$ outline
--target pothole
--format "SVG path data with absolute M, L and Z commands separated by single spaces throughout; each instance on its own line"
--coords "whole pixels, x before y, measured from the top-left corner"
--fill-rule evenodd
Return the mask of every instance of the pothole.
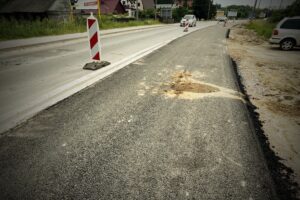
M 172 82 L 168 84 L 170 88 L 171 89 L 167 89 L 163 90 L 167 93 L 170 93 L 178 95 L 185 93 L 183 92 L 198 93 L 211 93 L 221 91 L 217 88 L 206 84 L 200 83 L 196 81 L 191 78 L 192 77 L 191 73 L 190 73 L 186 71 L 181 71 L 183 72 L 177 72 L 172 75 Z

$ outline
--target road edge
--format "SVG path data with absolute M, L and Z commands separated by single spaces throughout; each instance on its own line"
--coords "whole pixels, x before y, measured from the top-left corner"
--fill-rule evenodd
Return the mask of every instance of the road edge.
M 270 148 L 270 144 L 268 138 L 264 133 L 264 131 L 262 128 L 262 123 L 259 119 L 259 114 L 260 113 L 256 112 L 257 107 L 251 103 L 250 99 L 242 80 L 242 77 L 239 72 L 238 65 L 230 55 L 227 56 L 232 67 L 233 76 L 235 77 L 235 81 L 238 89 L 244 96 L 245 102 L 246 100 L 245 109 L 247 110 L 247 114 L 252 131 L 253 135 L 257 141 L 257 144 L 265 161 L 266 168 L 269 170 L 271 179 L 272 177 L 272 184 L 274 189 L 274 193 L 277 198 L 283 200 L 297 200 L 297 194 L 299 191 L 299 186 L 293 179 L 293 170 L 279 161 L 284 160 L 275 154 L 276 153 Z

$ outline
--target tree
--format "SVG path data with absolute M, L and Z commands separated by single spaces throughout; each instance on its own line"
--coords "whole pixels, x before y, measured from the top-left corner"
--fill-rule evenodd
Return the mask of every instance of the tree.
M 1 8 L 10 0 L 0 0 L 0 8 Z
M 217 4 L 211 4 L 210 13 L 209 11 L 210 16 L 209 14 L 209 19 L 211 19 L 215 17 L 217 12 Z
M 184 0 L 183 7 L 188 8 L 188 5 L 187 0 Z
M 296 0 L 294 3 L 286 8 L 286 12 L 289 17 L 296 16 L 300 16 L 300 0 Z
M 139 12 L 139 17 L 142 19 L 146 19 L 155 18 L 155 9 L 146 9 L 144 10 Z
M 269 19 L 270 22 L 276 23 L 285 17 L 289 17 L 298 16 L 300 15 L 300 0 L 296 0 L 296 1 L 285 9 L 271 11 L 271 15 Z
M 228 11 L 232 10 L 237 11 L 237 18 L 248 18 L 250 13 L 252 12 L 252 8 L 250 6 L 238 5 L 229 5 L 231 6 L 227 6 L 226 10 Z
M 216 15 L 217 6 L 213 4 L 212 0 L 194 0 L 192 6 L 193 4 L 193 10 L 196 17 L 200 19 L 204 18 L 205 19 L 210 19 Z
M 215 6 L 217 10 L 220 9 L 221 9 L 221 4 L 215 4 Z
M 192 5 L 194 13 L 197 18 L 202 19 L 202 18 L 206 19 L 208 18 L 208 14 L 209 4 L 210 0 L 194 0 Z
M 172 14 L 173 17 L 176 22 L 179 22 L 183 16 L 189 13 L 189 10 L 185 7 L 181 7 L 173 9 Z

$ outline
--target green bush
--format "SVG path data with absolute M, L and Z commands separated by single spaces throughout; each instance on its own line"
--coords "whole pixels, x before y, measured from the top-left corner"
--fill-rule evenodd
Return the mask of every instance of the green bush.
M 154 19 L 155 17 L 155 9 L 145 9 L 147 10 L 139 11 L 139 17 L 142 19 Z
M 26 38 L 38 36 L 55 35 L 71 33 L 80 32 L 84 32 L 86 29 L 86 25 L 81 20 L 67 21 L 61 21 L 45 19 L 41 20 L 38 19 L 33 21 L 23 20 L 8 20 L 1 18 L 0 21 L 0 40 L 4 40 L 22 38 Z
M 175 22 L 179 22 L 183 16 L 189 13 L 189 10 L 187 8 L 183 7 L 180 7 L 178 8 L 173 9 L 172 14 L 173 17 Z
M 267 21 L 261 20 L 256 20 L 252 21 L 246 25 L 247 28 L 253 30 L 259 35 L 265 38 L 266 39 L 270 38 L 272 34 L 272 32 L 276 25 L 275 23 L 271 23 Z
M 40 19 L 32 20 L 17 20 L 13 19 L 9 20 L 2 18 L 0 18 L 0 40 L 6 40 L 32 37 L 54 35 L 59 35 L 64 34 L 86 32 L 86 19 L 79 17 L 73 20 L 61 21 L 49 19 L 45 19 L 41 20 Z M 159 22 L 154 20 L 143 20 L 137 21 L 119 22 L 114 20 L 114 16 L 110 15 L 103 15 L 99 21 L 99 25 L 100 29 L 107 29 L 127 27 L 134 26 L 146 25 L 159 24 Z
M 271 15 L 268 20 L 272 23 L 278 22 L 285 17 L 287 17 L 300 16 L 300 0 L 296 0 L 296 1 L 285 9 L 283 10 L 276 10 L 272 11 Z
M 274 10 L 276 11 L 272 11 L 271 15 L 268 19 L 268 20 L 270 23 L 274 23 L 278 22 L 286 16 L 286 14 L 284 10 Z

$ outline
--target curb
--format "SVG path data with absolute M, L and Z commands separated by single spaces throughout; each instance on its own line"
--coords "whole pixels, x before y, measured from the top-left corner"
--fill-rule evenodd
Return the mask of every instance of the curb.
M 16 48 L 33 47 L 31 46 L 43 45 L 51 43 L 63 42 L 68 41 L 79 39 L 87 38 L 88 36 L 87 31 L 82 33 L 66 34 L 62 35 L 50 36 L 46 36 L 30 38 L 23 39 L 9 40 L 0 42 L 0 51 L 9 50 L 11 50 Z M 110 35 L 120 33 L 130 32 L 137 31 L 145 30 L 149 29 L 153 29 L 165 26 L 167 25 L 146 25 L 148 26 L 143 26 L 131 27 L 115 29 L 111 29 L 100 31 L 100 34 L 104 36 L 106 35 Z

